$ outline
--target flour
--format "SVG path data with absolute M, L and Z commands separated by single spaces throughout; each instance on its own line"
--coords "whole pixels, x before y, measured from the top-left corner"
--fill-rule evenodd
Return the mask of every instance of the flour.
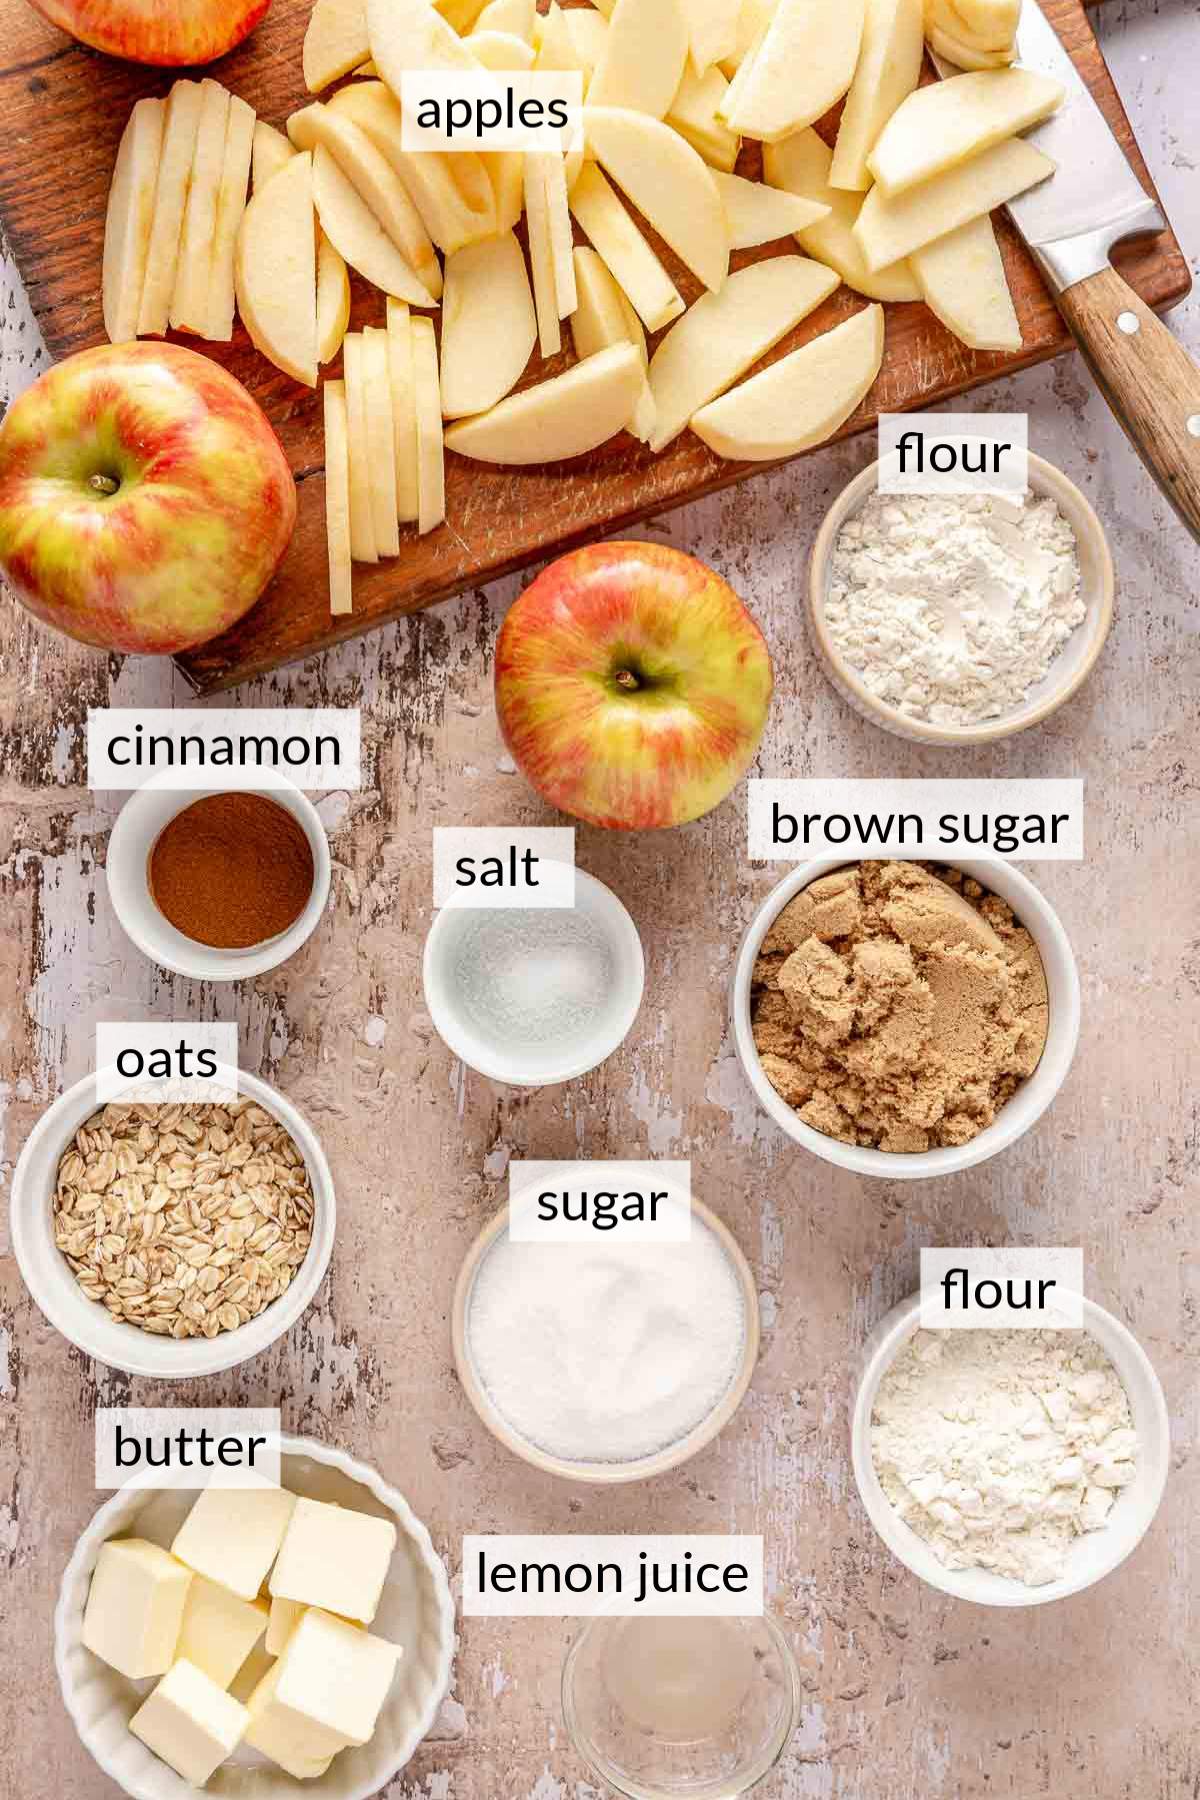
M 1046 674 L 1055 656 L 1085 617 L 1076 539 L 1052 498 L 874 494 L 841 528 L 834 552 L 825 614 L 832 641 L 873 695 L 912 719 L 943 725 L 972 725 L 1015 708 Z
M 871 1431 L 872 1458 L 884 1493 L 900 1515 L 949 1569 L 982 1567 L 1034 1587 L 1062 1577 L 1072 1539 L 1105 1524 L 1117 1493 L 1133 1479 L 1138 1446 L 1127 1395 L 1106 1353 L 1089 1333 L 1065 1330 L 951 1330 L 916 1333 L 884 1376 L 874 1403 Z

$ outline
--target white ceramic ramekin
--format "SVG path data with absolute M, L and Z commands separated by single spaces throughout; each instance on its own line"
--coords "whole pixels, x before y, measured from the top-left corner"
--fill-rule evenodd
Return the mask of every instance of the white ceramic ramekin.
M 1018 707 L 971 726 L 943 725 L 912 719 L 870 692 L 859 675 L 834 643 L 824 615 L 832 557 L 842 525 L 878 487 L 880 463 L 875 461 L 862 470 L 833 502 L 814 541 L 809 570 L 808 617 L 811 634 L 826 675 L 845 700 L 862 716 L 900 738 L 941 747 L 995 742 L 1043 722 L 1079 690 L 1094 668 L 1108 635 L 1113 617 L 1114 571 L 1105 533 L 1093 508 L 1079 489 L 1055 466 L 1030 452 L 1027 479 L 1032 493 L 1052 497 L 1076 534 L 1081 572 L 1081 594 L 1087 608 L 1085 619 L 1064 646 L 1047 673 Z
M 489 915 L 473 909 L 444 908 L 436 915 L 426 941 L 423 964 L 424 997 L 435 1028 L 450 1050 L 472 1069 L 485 1076 L 514 1086 L 533 1087 L 557 1084 L 577 1078 L 606 1060 L 622 1043 L 636 1018 L 643 997 L 645 969 L 641 941 L 629 912 L 612 891 L 594 877 L 575 868 L 575 907 L 602 932 L 612 956 L 613 980 L 605 1005 L 589 1026 L 556 1043 L 520 1045 L 498 1035 L 486 1035 L 464 1007 L 455 978 L 456 957 L 467 933 Z
M 326 831 L 311 799 L 290 781 L 276 774 L 264 781 L 261 776 L 231 770 L 228 779 L 199 791 L 168 786 L 169 771 L 149 778 L 126 799 L 110 835 L 106 861 L 108 891 L 119 922 L 136 947 L 159 966 L 196 980 L 227 981 L 248 979 L 275 968 L 294 955 L 314 932 L 329 900 L 331 861 Z M 149 887 L 149 859 L 157 838 L 175 816 L 206 795 L 223 791 L 250 792 L 279 803 L 297 819 L 309 842 L 313 858 L 313 886 L 308 901 L 291 928 L 263 943 L 240 950 L 224 950 L 198 943 L 173 927 L 156 905 Z
M 403 1647 L 397 1678 L 383 1708 L 376 1733 L 367 1745 L 338 1753 L 324 1777 L 302 1784 L 250 1750 L 239 1751 L 215 1773 L 203 1792 L 220 1800 L 294 1800 L 300 1792 L 326 1800 L 364 1800 L 381 1792 L 407 1762 L 432 1725 L 449 1684 L 455 1641 L 454 1611 L 444 1566 L 433 1548 L 428 1531 L 401 1496 L 373 1470 L 337 1450 L 307 1438 L 282 1437 L 282 1485 L 301 1495 L 392 1519 L 398 1530 L 397 1546 L 372 1630 Z M 106 1775 L 135 1800 L 195 1800 L 196 1791 L 130 1733 L 127 1724 L 153 1682 L 130 1682 L 82 1647 L 82 1622 L 91 1576 L 104 1541 L 133 1531 L 167 1548 L 199 1489 L 151 1491 L 126 1486 L 102 1506 L 80 1538 L 63 1577 L 55 1619 L 55 1662 L 66 1707 L 84 1745 Z
M 899 1516 L 886 1497 L 876 1475 L 870 1444 L 871 1417 L 880 1381 L 905 1344 L 920 1327 L 920 1293 L 897 1305 L 875 1328 L 864 1347 L 861 1376 L 852 1412 L 851 1446 L 854 1475 L 862 1502 L 876 1531 L 891 1550 L 912 1571 L 932 1586 L 954 1597 L 986 1605 L 1015 1607 L 1041 1605 L 1088 1588 L 1118 1566 L 1137 1546 L 1157 1512 L 1166 1483 L 1170 1458 L 1169 1421 L 1161 1385 L 1145 1352 L 1125 1326 L 1102 1307 L 1084 1297 L 1084 1325 L 1109 1356 L 1126 1389 L 1139 1442 L 1137 1472 L 1131 1485 L 1120 1493 L 1104 1527 L 1079 1537 L 1070 1549 L 1066 1574 L 1058 1581 L 1033 1588 L 983 1569 L 950 1570 Z
M 1028 1131 L 1055 1098 L 1070 1068 L 1079 1036 L 1080 996 L 1078 973 L 1069 941 L 1055 911 L 1038 890 L 1017 868 L 1001 859 L 955 859 L 951 865 L 1006 901 L 1035 941 L 1041 956 L 1048 988 L 1048 1036 L 1038 1067 L 999 1111 L 993 1123 L 966 1144 L 910 1153 L 890 1152 L 844 1143 L 807 1125 L 775 1090 L 762 1070 L 751 1023 L 751 986 L 754 964 L 767 931 L 785 905 L 809 884 L 852 861 L 844 856 L 819 859 L 798 865 L 765 898 L 746 931 L 735 964 L 731 987 L 731 1019 L 736 1055 L 762 1107 L 787 1135 L 828 1162 L 860 1174 L 893 1179 L 915 1179 L 950 1174 L 986 1161 Z
M 13 1175 L 10 1211 L 12 1243 L 24 1281 L 41 1312 L 71 1343 L 103 1364 L 137 1375 L 163 1379 L 184 1379 L 213 1374 L 246 1362 L 282 1336 L 309 1305 L 326 1272 L 334 1238 L 336 1210 L 331 1173 L 317 1137 L 300 1110 L 260 1078 L 238 1070 L 238 1090 L 275 1116 L 286 1127 L 305 1159 L 314 1199 L 312 1239 L 308 1254 L 284 1293 L 248 1323 L 210 1339 L 173 1340 L 113 1319 L 104 1306 L 85 1297 L 52 1235 L 52 1207 L 59 1161 L 78 1128 L 97 1108 L 95 1075 L 89 1076 L 62 1094 L 37 1123 L 23 1147 Z

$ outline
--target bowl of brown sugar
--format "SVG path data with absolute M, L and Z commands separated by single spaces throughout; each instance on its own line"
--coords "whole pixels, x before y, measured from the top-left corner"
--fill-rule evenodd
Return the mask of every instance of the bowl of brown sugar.
M 117 917 L 131 940 L 159 966 L 198 980 L 239 980 L 267 972 L 294 955 L 314 931 L 328 901 L 331 866 L 327 837 L 319 815 L 306 794 L 282 777 L 246 770 L 219 791 L 196 792 L 169 785 L 169 775 L 151 777 L 126 802 L 111 833 L 107 859 L 108 888 Z

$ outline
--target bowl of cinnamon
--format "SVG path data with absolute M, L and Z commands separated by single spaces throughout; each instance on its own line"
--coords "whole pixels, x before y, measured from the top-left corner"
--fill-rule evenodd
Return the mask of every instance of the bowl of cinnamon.
M 119 923 L 139 949 L 161 967 L 194 979 L 220 981 L 247 979 L 273 969 L 294 955 L 314 932 L 328 901 L 332 865 L 324 826 L 311 800 L 288 779 L 261 771 L 230 772 L 222 789 L 200 792 L 171 785 L 170 772 L 150 777 L 126 802 L 111 833 L 106 863 L 109 892 Z

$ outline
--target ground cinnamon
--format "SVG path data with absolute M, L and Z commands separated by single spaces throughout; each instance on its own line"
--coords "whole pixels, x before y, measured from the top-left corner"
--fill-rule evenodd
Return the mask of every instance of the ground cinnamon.
M 292 813 L 275 801 L 253 793 L 226 792 L 203 797 L 177 814 L 158 836 L 150 855 L 148 873 L 151 895 L 168 921 L 191 940 L 219 949 L 240 949 L 258 945 L 288 929 L 302 913 L 313 888 L 314 862 L 307 835 Z

